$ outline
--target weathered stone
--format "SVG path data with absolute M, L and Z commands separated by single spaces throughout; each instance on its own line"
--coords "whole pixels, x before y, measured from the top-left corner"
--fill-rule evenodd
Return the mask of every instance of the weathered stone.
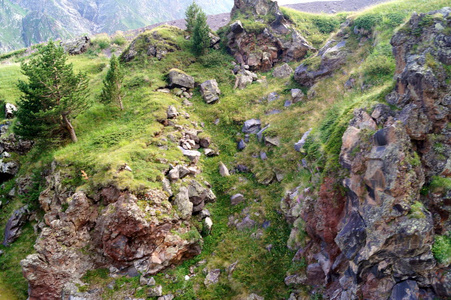
M 280 137 L 265 137 L 265 142 L 267 145 L 276 146 L 274 147 L 279 147 L 280 145 Z
M 159 285 L 155 287 L 148 290 L 147 295 L 149 297 L 159 297 L 163 295 L 163 289 L 161 285 Z
M 275 92 L 270 93 L 267 97 L 267 101 L 270 103 L 279 99 L 280 96 Z
M 208 286 L 209 285 L 218 283 L 220 274 L 221 274 L 221 270 L 219 269 L 214 269 L 209 271 L 204 281 L 204 284 Z
M 8 246 L 16 240 L 19 236 L 21 232 L 22 227 L 24 226 L 29 217 L 30 213 L 27 206 L 25 206 L 15 211 L 9 219 L 6 225 L 4 234 L 4 238 L 2 243 L 4 246 Z
M 270 124 L 269 124 L 255 134 L 257 135 L 257 140 L 260 142 L 264 141 L 263 140 L 264 135 L 263 135 L 266 130 L 270 127 Z
M 246 200 L 245 199 L 243 195 L 241 194 L 236 194 L 232 196 L 231 197 L 231 205 L 236 205 L 241 203 Z
M 274 77 L 279 78 L 286 78 L 290 77 L 293 73 L 294 72 L 292 68 L 286 63 L 281 66 L 275 68 L 272 74 Z
M 179 114 L 176 108 L 174 107 L 176 106 L 170 105 L 167 110 L 167 118 L 170 119 L 176 118 Z
M 14 105 L 10 103 L 5 103 L 5 117 L 6 119 L 10 119 L 14 118 L 15 112 L 17 111 L 17 107 Z
M 224 163 L 220 162 L 219 165 L 219 172 L 222 177 L 225 177 L 230 176 L 229 170 L 228 169 L 225 165 Z
M 240 151 L 244 150 L 246 147 L 247 146 L 245 142 L 243 142 L 245 141 L 241 139 L 238 143 L 237 145 L 237 149 Z
M 233 22 L 230 26 L 231 33 L 232 32 L 236 34 L 242 33 L 244 30 L 244 28 L 240 20 Z M 239 67 L 238 64 L 237 66 Z
M 419 289 L 417 284 L 416 281 L 411 280 L 407 280 L 399 283 L 394 286 L 390 297 L 389 300 L 415 300 L 419 299 Z
M 182 71 L 177 69 L 171 69 L 169 72 L 168 78 L 169 82 L 169 86 L 170 88 L 179 87 L 183 87 L 189 89 L 195 88 L 194 87 L 194 78 Z
M 199 145 L 203 148 L 208 148 L 210 146 L 211 142 L 211 138 L 209 137 L 203 137 L 199 139 Z
M 90 38 L 86 36 L 82 36 L 82 37 L 77 38 L 63 42 L 60 43 L 61 45 L 68 54 L 73 55 L 78 55 L 83 53 L 86 52 L 90 44 Z
M 181 187 L 179 191 L 179 192 L 175 198 L 174 203 L 177 207 L 179 214 L 179 216 L 183 219 L 188 219 L 190 218 L 193 211 L 193 203 L 190 201 L 188 193 L 188 189 L 185 187 Z
M 304 97 L 304 93 L 299 89 L 292 89 L 291 92 L 291 101 L 292 103 L 296 103 L 302 101 Z
M 207 104 L 211 104 L 216 102 L 219 100 L 219 96 L 221 93 L 220 89 L 219 89 L 217 81 L 214 79 L 206 81 L 200 85 L 200 91 L 202 96 Z
M 246 300 L 264 300 L 264 297 L 262 297 L 254 293 L 251 293 L 247 298 Z
M 195 150 L 186 150 L 180 147 L 179 147 L 181 150 L 184 156 L 185 156 L 189 159 L 192 164 L 196 164 L 199 161 L 201 154 L 199 151 Z
M 157 300 L 171 300 L 175 299 L 175 296 L 171 294 L 167 294 L 169 295 L 165 295 L 158 298 Z
M 209 235 L 210 235 L 212 230 L 213 224 L 213 222 L 210 217 L 206 217 L 203 221 L 203 234 L 208 236 Z
M 306 141 L 312 130 L 312 128 L 311 128 L 306 132 L 305 132 L 300 140 L 296 143 L 295 143 L 294 147 L 297 152 L 300 152 L 303 147 L 304 146 Z

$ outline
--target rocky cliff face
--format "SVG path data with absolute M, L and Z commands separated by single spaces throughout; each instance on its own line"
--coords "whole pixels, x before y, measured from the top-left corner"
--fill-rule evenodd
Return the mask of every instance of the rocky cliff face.
M 252 70 L 258 70 L 267 71 L 273 67 L 276 63 L 282 61 L 286 62 L 299 60 L 305 56 L 308 51 L 316 51 L 302 36 L 299 32 L 292 28 L 279 9 L 277 2 L 266 0 L 253 1 L 243 0 L 235 0 L 231 15 L 231 17 L 236 20 L 230 26 L 227 32 L 227 45 L 228 49 L 238 62 L 244 65 L 248 65 Z
M 282 202 L 288 218 L 294 225 L 299 217 L 305 220 L 307 232 L 312 240 L 297 252 L 295 259 L 305 258 L 309 264 L 305 273 L 291 276 L 286 279 L 287 284 L 306 283 L 319 286 L 326 285 L 326 294 L 331 299 L 431 299 L 448 297 L 451 293 L 451 281 L 448 262 L 441 263 L 435 260 L 431 250 L 436 235 L 442 235 L 451 230 L 449 219 L 450 212 L 449 191 L 428 189 L 434 178 L 450 176 L 451 135 L 450 122 L 450 87 L 451 37 L 447 29 L 451 24 L 451 9 L 446 8 L 427 14 L 413 15 L 408 23 L 393 36 L 391 42 L 396 60 L 396 88 L 386 99 L 395 109 L 381 103 L 370 110 L 362 109 L 356 110 L 353 118 L 344 134 L 339 163 L 350 172 L 342 184 L 347 190 L 345 198 L 333 192 L 332 179 L 325 179 L 315 201 L 309 189 L 302 191 L 294 191 Z

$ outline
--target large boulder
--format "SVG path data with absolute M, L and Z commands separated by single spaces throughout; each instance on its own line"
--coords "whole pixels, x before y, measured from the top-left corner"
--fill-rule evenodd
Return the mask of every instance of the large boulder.
M 207 104 L 211 104 L 216 102 L 219 100 L 219 96 L 221 93 L 220 89 L 219 89 L 217 81 L 214 79 L 210 80 L 208 80 L 204 82 L 200 85 L 200 91 L 202 96 Z
M 168 75 L 169 85 L 170 88 L 182 87 L 185 88 L 190 89 L 194 88 L 194 84 L 195 82 L 193 77 L 178 69 L 174 69 L 176 68 L 170 70 Z
M 68 54 L 73 55 L 78 55 L 83 53 L 86 52 L 90 44 L 90 38 L 86 36 L 82 36 L 77 38 L 66 41 L 64 41 L 60 43 L 61 45 Z

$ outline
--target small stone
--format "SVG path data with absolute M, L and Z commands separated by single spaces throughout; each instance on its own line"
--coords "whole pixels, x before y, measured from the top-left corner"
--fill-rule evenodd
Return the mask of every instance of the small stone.
M 275 101 L 279 99 L 279 95 L 275 92 L 270 93 L 267 97 L 267 100 L 269 103 Z
M 284 107 L 288 107 L 292 105 L 292 101 L 290 100 L 286 100 L 284 104 Z
M 5 117 L 6 119 L 10 119 L 14 118 L 14 115 L 17 110 L 17 107 L 14 105 L 10 103 L 6 103 L 5 106 Z
M 202 137 L 204 138 L 200 138 L 199 143 L 199 145 L 203 148 L 208 148 L 210 146 L 211 142 L 211 138 L 209 137 Z
M 206 236 L 210 235 L 210 234 L 212 230 L 213 223 L 211 218 L 210 217 L 206 217 L 203 221 L 203 234 Z
M 261 121 L 257 119 L 251 119 L 246 121 L 245 122 L 242 129 L 243 134 L 244 133 L 255 134 L 260 131 L 261 127 Z
M 279 147 L 280 145 L 280 137 L 265 137 L 265 141 L 267 145 L 276 146 L 274 147 Z
M 296 103 L 302 101 L 304 97 L 304 93 L 299 89 L 292 89 L 291 92 L 291 99 L 293 103 Z
M 223 162 L 220 162 L 219 165 L 219 172 L 222 177 L 226 177 L 230 176 L 229 170 L 228 169 Z
M 244 150 L 246 147 L 247 146 L 245 142 L 243 141 L 245 140 L 240 140 L 237 145 L 237 149 L 240 151 Z
M 188 107 L 194 106 L 193 105 L 193 103 L 186 99 L 185 98 L 182 102 L 182 105 Z
M 191 162 L 191 163 L 195 164 L 199 161 L 201 154 L 199 151 L 195 150 L 186 150 L 180 147 L 179 147 L 182 151 L 183 155 L 187 157 Z
M 300 152 L 304 145 L 308 137 L 312 130 L 312 128 L 311 128 L 306 132 L 305 132 L 301 139 L 296 143 L 295 143 L 294 147 L 297 152 Z
M 208 286 L 208 285 L 215 284 L 219 281 L 219 277 L 221 272 L 220 269 L 214 269 L 209 271 L 204 281 L 204 284 Z
M 218 154 L 215 150 L 208 148 L 204 150 L 205 155 L 208 157 L 218 156 Z
M 176 108 L 174 107 L 176 106 L 170 105 L 167 110 L 167 117 L 168 119 L 172 119 L 176 118 L 179 114 Z
M 170 294 L 166 295 L 165 295 L 158 298 L 157 300 L 172 300 L 176 297 L 174 295 Z
M 262 151 L 260 153 L 260 159 L 265 160 L 267 159 L 267 155 L 266 152 Z
M 279 78 L 287 78 L 291 76 L 292 73 L 293 75 L 294 70 L 286 63 L 281 66 L 275 68 L 272 74 L 274 77 Z
M 245 199 L 243 195 L 239 193 L 234 195 L 231 198 L 231 205 L 236 205 L 242 203 Z
M 161 285 L 160 285 L 150 289 L 148 291 L 148 297 L 158 297 L 162 296 L 163 292 L 163 289 Z
M 200 85 L 200 91 L 202 96 L 207 104 L 212 104 L 218 101 L 219 100 L 219 96 L 221 93 L 220 89 L 219 89 L 217 81 L 214 79 L 206 81 Z

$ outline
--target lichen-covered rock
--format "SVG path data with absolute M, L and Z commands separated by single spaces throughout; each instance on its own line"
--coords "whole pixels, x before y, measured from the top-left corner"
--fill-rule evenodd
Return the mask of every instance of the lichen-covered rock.
M 193 77 L 180 70 L 176 69 L 171 69 L 168 74 L 169 86 L 170 88 L 181 87 L 185 88 L 190 89 L 194 88 L 194 84 L 195 82 Z
M 293 72 L 294 72 L 292 68 L 287 64 L 286 63 L 278 67 L 274 68 L 272 75 L 275 77 L 280 78 L 286 78 L 290 77 Z
M 125 62 L 131 61 L 138 57 L 154 57 L 161 61 L 168 53 L 180 50 L 180 48 L 176 42 L 176 36 L 183 36 L 183 31 L 175 26 L 164 25 L 142 33 L 132 41 L 128 48 L 121 54 L 121 60 Z
M 272 68 L 274 64 L 280 61 L 288 62 L 298 60 L 304 57 L 308 51 L 315 51 L 315 49 L 303 38 L 299 32 L 292 28 L 279 9 L 277 2 L 269 0 L 260 0 L 256 1 L 244 0 L 235 0 L 231 16 L 235 18 L 242 15 L 257 23 L 259 30 L 248 29 L 238 20 L 232 23 L 227 34 L 227 47 L 240 64 L 248 65 L 251 70 L 258 70 L 267 71 Z M 265 18 L 272 20 L 269 22 L 265 21 Z

